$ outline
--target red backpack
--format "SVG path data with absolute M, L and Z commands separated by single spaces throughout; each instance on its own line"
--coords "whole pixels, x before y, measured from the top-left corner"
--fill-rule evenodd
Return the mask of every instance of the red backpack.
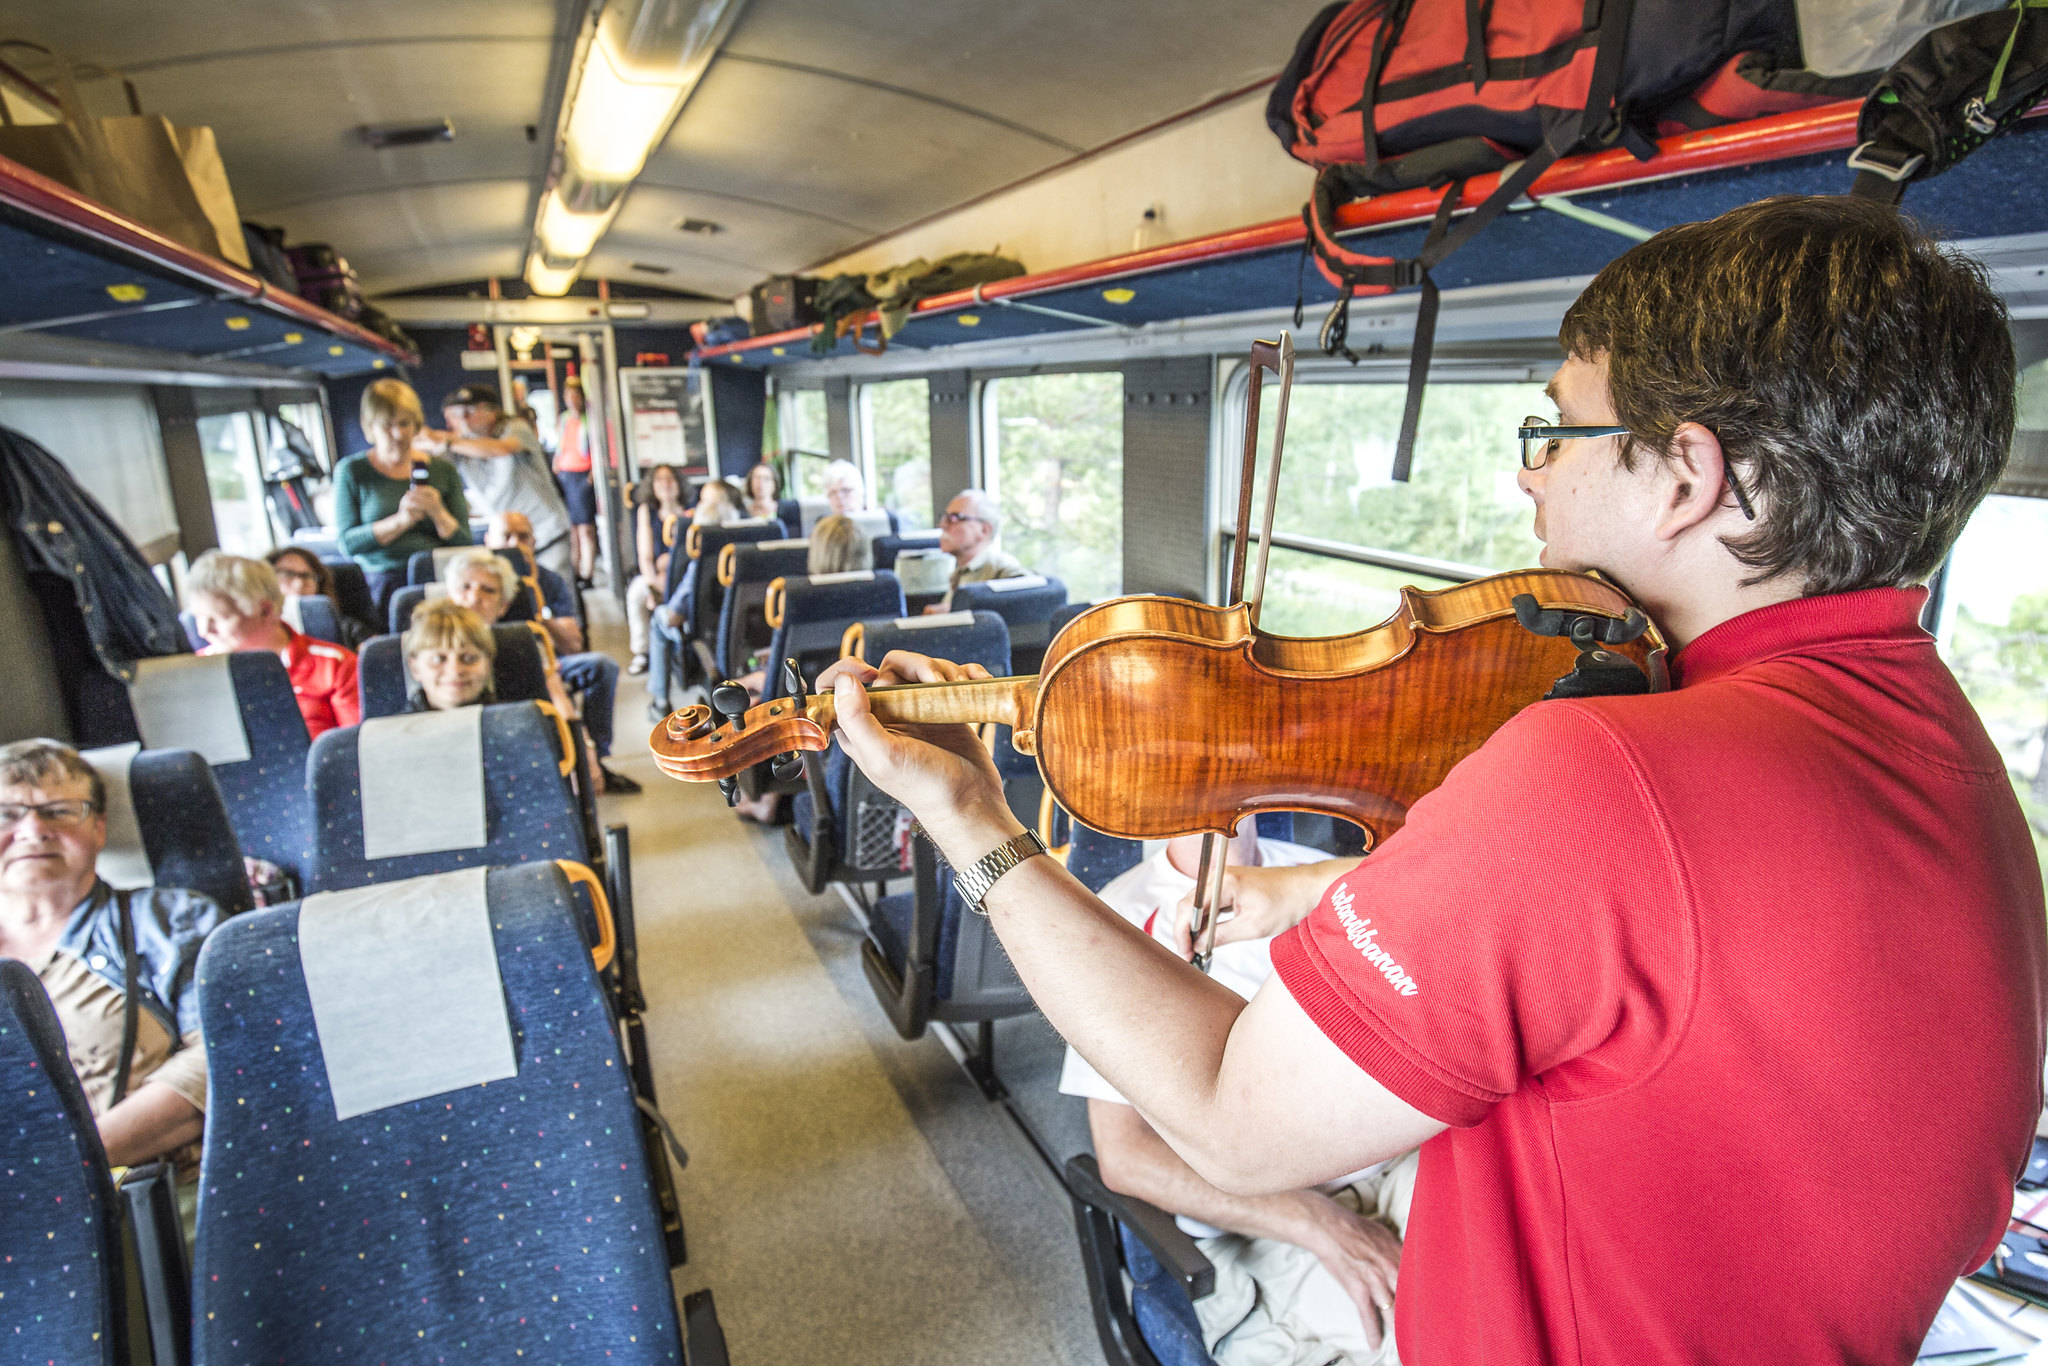
M 1358 359 L 1345 345 L 1350 298 L 1421 285 L 1408 400 L 1392 477 L 1407 479 L 1439 300 L 1429 270 L 1478 234 L 1561 156 L 1620 144 L 1647 161 L 1666 111 L 1687 127 L 1841 98 L 1859 90 L 1801 89 L 1798 69 L 1796 20 L 1791 0 L 1339 0 L 1314 19 L 1268 100 L 1267 122 L 1291 155 L 1319 170 L 1303 220 L 1318 269 L 1341 293 L 1319 333 L 1325 351 Z M 1421 252 L 1405 261 L 1353 252 L 1336 240 L 1336 210 L 1350 200 L 1425 186 L 1447 186 Z M 1495 191 L 1463 219 L 1452 220 L 1468 177 L 1505 171 Z

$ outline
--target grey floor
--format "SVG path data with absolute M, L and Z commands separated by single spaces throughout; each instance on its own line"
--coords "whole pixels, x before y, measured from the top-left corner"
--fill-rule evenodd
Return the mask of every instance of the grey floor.
M 797 883 L 780 832 L 740 822 L 714 789 L 664 779 L 644 750 L 646 696 L 639 679 L 621 678 L 614 766 L 645 784 L 644 795 L 604 800 L 604 820 L 629 823 L 649 1041 L 662 1105 L 692 1157 L 679 1182 L 690 1260 L 675 1274 L 678 1294 L 711 1288 L 735 1366 L 866 1362 L 879 1366 L 1101 1362 L 1064 1193 L 1019 1126 L 1019 1114 L 1058 1159 L 1086 1147 L 1083 1103 L 1055 1094 L 1062 1045 L 1037 1016 L 999 1023 L 996 1067 L 1014 1097 L 1010 1108 L 985 1100 L 935 1033 L 910 1043 L 896 1036 L 859 970 L 860 928 L 854 910 L 837 893 L 813 898 Z M 596 646 L 625 660 L 624 629 L 610 600 L 589 594 Z

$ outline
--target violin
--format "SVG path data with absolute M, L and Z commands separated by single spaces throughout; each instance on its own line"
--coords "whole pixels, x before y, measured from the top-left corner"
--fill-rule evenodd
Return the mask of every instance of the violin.
M 1214 908 L 1222 886 L 1221 844 L 1247 815 L 1285 810 L 1327 814 L 1359 825 L 1370 849 L 1401 827 L 1412 804 L 1521 709 L 1547 696 L 1654 691 L 1664 686 L 1662 637 L 1619 588 L 1594 576 L 1543 569 L 1512 571 L 1433 591 L 1404 587 L 1397 613 L 1377 626 L 1344 636 L 1289 639 L 1258 628 L 1293 359 L 1291 341 L 1254 344 L 1230 607 L 1154 595 L 1111 599 L 1074 618 L 1050 644 L 1038 676 L 871 688 L 873 714 L 886 725 L 994 722 L 1012 727 L 1016 750 L 1035 757 L 1050 793 L 1076 820 L 1110 836 L 1149 840 L 1203 832 L 1202 900 Z M 685 781 L 724 780 L 757 763 L 827 747 L 836 716 L 831 695 L 805 695 L 798 678 L 789 696 L 749 708 L 737 684 L 714 689 L 713 706 L 687 706 L 657 726 L 649 742 L 662 772 Z M 1261 379 L 1266 369 L 1280 376 L 1278 418 L 1252 590 L 1245 591 Z

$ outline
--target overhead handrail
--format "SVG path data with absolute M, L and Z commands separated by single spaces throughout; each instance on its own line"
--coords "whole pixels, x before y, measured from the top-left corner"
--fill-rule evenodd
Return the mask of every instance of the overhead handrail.
M 1097 327 L 1108 327 L 1125 331 L 1132 330 L 1129 325 L 1112 320 L 1032 303 L 1009 297 L 987 297 L 984 293 L 986 286 L 978 283 L 973 289 L 972 302 L 978 305 L 990 304 Z

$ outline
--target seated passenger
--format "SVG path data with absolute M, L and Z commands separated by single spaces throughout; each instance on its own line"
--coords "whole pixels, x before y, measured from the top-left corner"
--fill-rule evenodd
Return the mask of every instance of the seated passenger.
M 284 661 L 310 739 L 336 727 L 356 725 L 361 719 L 356 656 L 352 650 L 296 632 L 283 619 L 284 596 L 272 567 L 263 562 L 212 551 L 201 556 L 185 578 L 185 596 L 201 634 L 210 642 L 202 653 L 210 655 L 244 650 L 275 652 Z
M 407 712 L 443 711 L 496 702 L 493 677 L 496 645 L 494 634 L 476 613 L 450 598 L 421 603 L 400 643 L 409 679 Z
M 954 557 L 955 564 L 946 598 L 926 609 L 927 615 L 951 611 L 952 591 L 962 584 L 1025 576 L 1028 572 L 1019 561 L 995 547 L 1002 517 L 996 500 L 983 490 L 967 488 L 951 499 L 941 520 L 940 548 Z
M 682 609 L 695 592 L 696 576 L 704 562 L 700 559 L 690 561 L 676 590 L 665 603 L 657 607 L 651 619 L 649 688 L 650 696 L 650 719 L 658 722 L 668 714 L 669 654 L 681 646 Z M 691 520 L 692 525 L 723 526 L 740 519 L 741 495 L 736 487 L 724 480 L 712 480 L 702 486 Z M 715 572 L 715 566 L 704 572 Z
M 747 472 L 744 482 L 744 516 L 773 520 L 778 515 L 782 484 L 781 474 L 772 462 L 764 458 Z
M 334 472 L 334 517 L 341 548 L 362 566 L 378 617 L 385 615 L 392 594 L 406 583 L 410 556 L 419 551 L 470 543 L 469 508 L 459 474 L 450 462 L 414 451 L 414 440 L 426 426 L 417 392 L 401 380 L 388 377 L 374 382 L 365 389 L 359 410 L 362 429 L 373 442 L 372 450 L 343 459 Z
M 1062 1093 L 1087 1097 L 1090 1129 L 1104 1184 L 1176 1214 L 1217 1269 L 1215 1291 L 1195 1302 L 1206 1345 L 1220 1366 L 1389 1366 L 1396 1361 L 1392 1332 L 1394 1292 L 1417 1161 L 1415 1151 L 1330 1186 L 1256 1197 L 1229 1195 L 1201 1178 L 1082 1056 L 1069 1048 L 1059 1085 Z M 1179 956 L 1189 957 L 1185 945 L 1176 945 L 1176 907 L 1192 891 L 1199 866 L 1201 836 L 1170 839 L 1161 851 L 1107 884 L 1101 899 Z M 1210 977 L 1249 1000 L 1272 971 L 1268 938 L 1217 943 Z M 1230 865 L 1290 866 L 1325 861 L 1329 855 L 1312 848 L 1258 837 L 1249 817 L 1226 847 Z
M 344 638 L 341 644 L 351 650 L 359 650 L 362 643 L 372 634 L 364 624 L 340 610 L 333 569 L 315 554 L 301 546 L 285 546 L 273 550 L 264 557 L 276 576 L 280 589 L 286 598 L 323 596 L 336 605 L 335 615 Z
M 673 465 L 656 465 L 651 469 L 641 490 L 636 495 L 635 544 L 638 573 L 628 586 L 627 603 L 631 657 L 628 673 L 636 675 L 646 672 L 648 665 L 648 632 L 651 615 L 666 584 L 671 554 L 682 538 L 682 528 L 689 514 L 682 504 L 683 478 Z
M 564 576 L 536 563 L 531 523 L 522 513 L 508 512 L 493 516 L 486 531 L 486 545 L 493 549 L 512 549 L 521 553 L 525 566 L 524 578 L 537 599 L 541 622 L 554 642 L 558 675 L 568 691 L 582 696 L 582 716 L 597 758 L 604 792 L 616 795 L 638 793 L 642 787 L 635 781 L 606 767 L 602 761 L 610 755 L 619 669 L 616 661 L 604 653 L 586 650 L 575 593 Z
M 858 466 L 845 459 L 837 459 L 827 465 L 823 478 L 823 492 L 831 514 L 845 516 L 867 509 L 868 503 L 864 478 Z
M 196 1197 L 195 1175 L 207 1096 L 207 1073 L 194 978 L 199 948 L 221 917 L 215 902 L 196 892 L 166 888 L 115 891 L 96 876 L 96 860 L 106 844 L 105 787 L 96 770 L 67 745 L 33 738 L 0 747 L 0 956 L 21 960 L 34 969 L 48 992 L 110 1163 L 122 1168 L 166 1156 L 175 1159 L 188 1232 Z M 124 1080 L 120 1047 L 131 1003 L 135 1009 L 135 1042 Z M 137 976 L 128 978 L 121 925 L 126 918 Z
M 847 516 L 834 514 L 819 520 L 813 529 L 807 554 L 807 574 L 811 576 L 873 569 L 872 543 L 857 523 Z M 768 792 L 753 800 L 739 800 L 733 807 L 742 817 L 770 824 L 775 823 L 779 814 L 781 794 Z M 752 668 L 738 680 L 747 690 L 751 701 L 757 703 L 762 699 L 767 683 L 765 669 Z

